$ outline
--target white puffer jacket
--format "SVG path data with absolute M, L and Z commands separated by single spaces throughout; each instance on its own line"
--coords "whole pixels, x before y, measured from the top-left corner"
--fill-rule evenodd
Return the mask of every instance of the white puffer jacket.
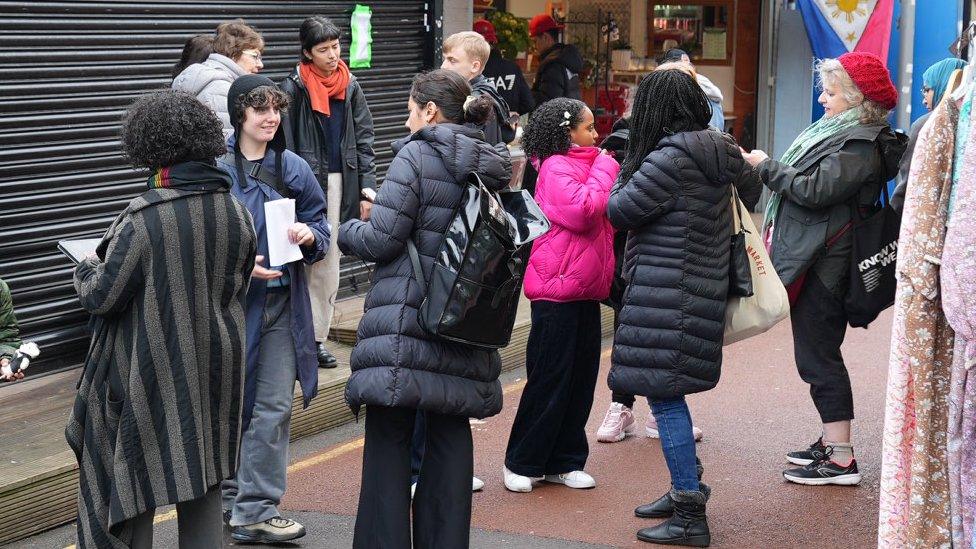
M 213 52 L 206 61 L 188 66 L 173 80 L 172 89 L 189 93 L 215 112 L 223 123 L 223 128 L 225 139 L 234 133 L 228 112 L 227 97 L 230 86 L 239 77 L 248 73 L 230 58 Z

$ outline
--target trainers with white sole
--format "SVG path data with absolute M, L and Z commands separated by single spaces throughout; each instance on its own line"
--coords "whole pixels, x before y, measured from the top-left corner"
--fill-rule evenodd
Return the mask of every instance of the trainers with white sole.
M 650 438 L 660 439 L 660 437 L 656 421 L 652 414 L 648 419 L 645 428 L 646 435 Z M 700 428 L 693 426 L 693 434 L 695 442 L 701 441 L 703 437 L 703 432 Z
M 306 535 L 306 529 L 298 522 L 278 516 L 258 523 L 233 527 L 231 536 L 236 541 L 250 543 L 277 543 L 289 541 L 300 538 Z
M 507 467 L 503 467 L 504 486 L 510 491 L 514 492 L 527 493 L 532 491 L 533 487 L 532 485 L 533 479 L 530 477 L 519 475 L 508 470 Z
M 546 482 L 562 484 L 568 487 L 576 489 L 588 489 L 596 487 L 595 479 L 583 470 L 572 471 L 572 472 L 555 475 L 545 475 L 544 479 Z
M 622 441 L 626 436 L 634 434 L 635 428 L 635 422 L 632 410 L 628 407 L 620 403 L 612 402 L 606 414 L 604 419 L 597 432 L 597 439 L 599 442 L 610 443 Z
M 477 492 L 481 491 L 484 487 L 485 483 L 475 475 L 472 479 L 472 491 Z

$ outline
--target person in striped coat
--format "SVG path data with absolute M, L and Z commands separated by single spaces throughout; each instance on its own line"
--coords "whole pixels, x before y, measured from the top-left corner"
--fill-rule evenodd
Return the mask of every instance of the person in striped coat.
M 230 194 L 231 178 L 213 162 L 225 149 L 220 120 L 205 106 L 183 92 L 165 91 L 145 95 L 129 108 L 121 132 L 122 149 L 135 167 L 151 169 L 147 190 L 130 202 L 109 228 L 97 250 L 74 269 L 74 285 L 83 308 L 92 314 L 93 337 L 65 434 L 78 459 L 80 479 L 77 531 L 79 548 L 150 548 L 155 508 L 176 503 L 181 548 L 211 548 L 222 546 L 219 482 L 235 473 L 238 461 L 245 346 L 245 297 L 255 260 L 256 239 L 250 215 Z

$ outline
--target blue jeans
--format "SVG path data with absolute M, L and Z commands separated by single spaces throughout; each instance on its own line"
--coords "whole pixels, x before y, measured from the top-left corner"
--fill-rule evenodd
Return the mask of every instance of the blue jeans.
M 677 491 L 696 491 L 700 489 L 697 473 L 697 467 L 695 443 L 690 413 L 684 397 L 679 397 L 674 399 L 650 401 L 651 410 L 657 423 L 663 453 L 670 472 L 673 489 Z

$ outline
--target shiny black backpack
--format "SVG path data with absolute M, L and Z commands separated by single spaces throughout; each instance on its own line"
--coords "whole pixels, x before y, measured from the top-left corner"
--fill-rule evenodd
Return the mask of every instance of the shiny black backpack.
M 479 347 L 496 349 L 507 346 L 510 340 L 519 304 L 523 278 L 531 249 L 531 242 L 549 230 L 549 222 L 530 194 L 525 190 L 495 192 L 488 190 L 476 174 L 472 174 L 436 254 L 430 278 L 426 281 L 414 239 L 406 241 L 414 275 L 420 286 L 426 288 L 426 295 L 418 311 L 418 323 L 428 333 L 440 339 Z

